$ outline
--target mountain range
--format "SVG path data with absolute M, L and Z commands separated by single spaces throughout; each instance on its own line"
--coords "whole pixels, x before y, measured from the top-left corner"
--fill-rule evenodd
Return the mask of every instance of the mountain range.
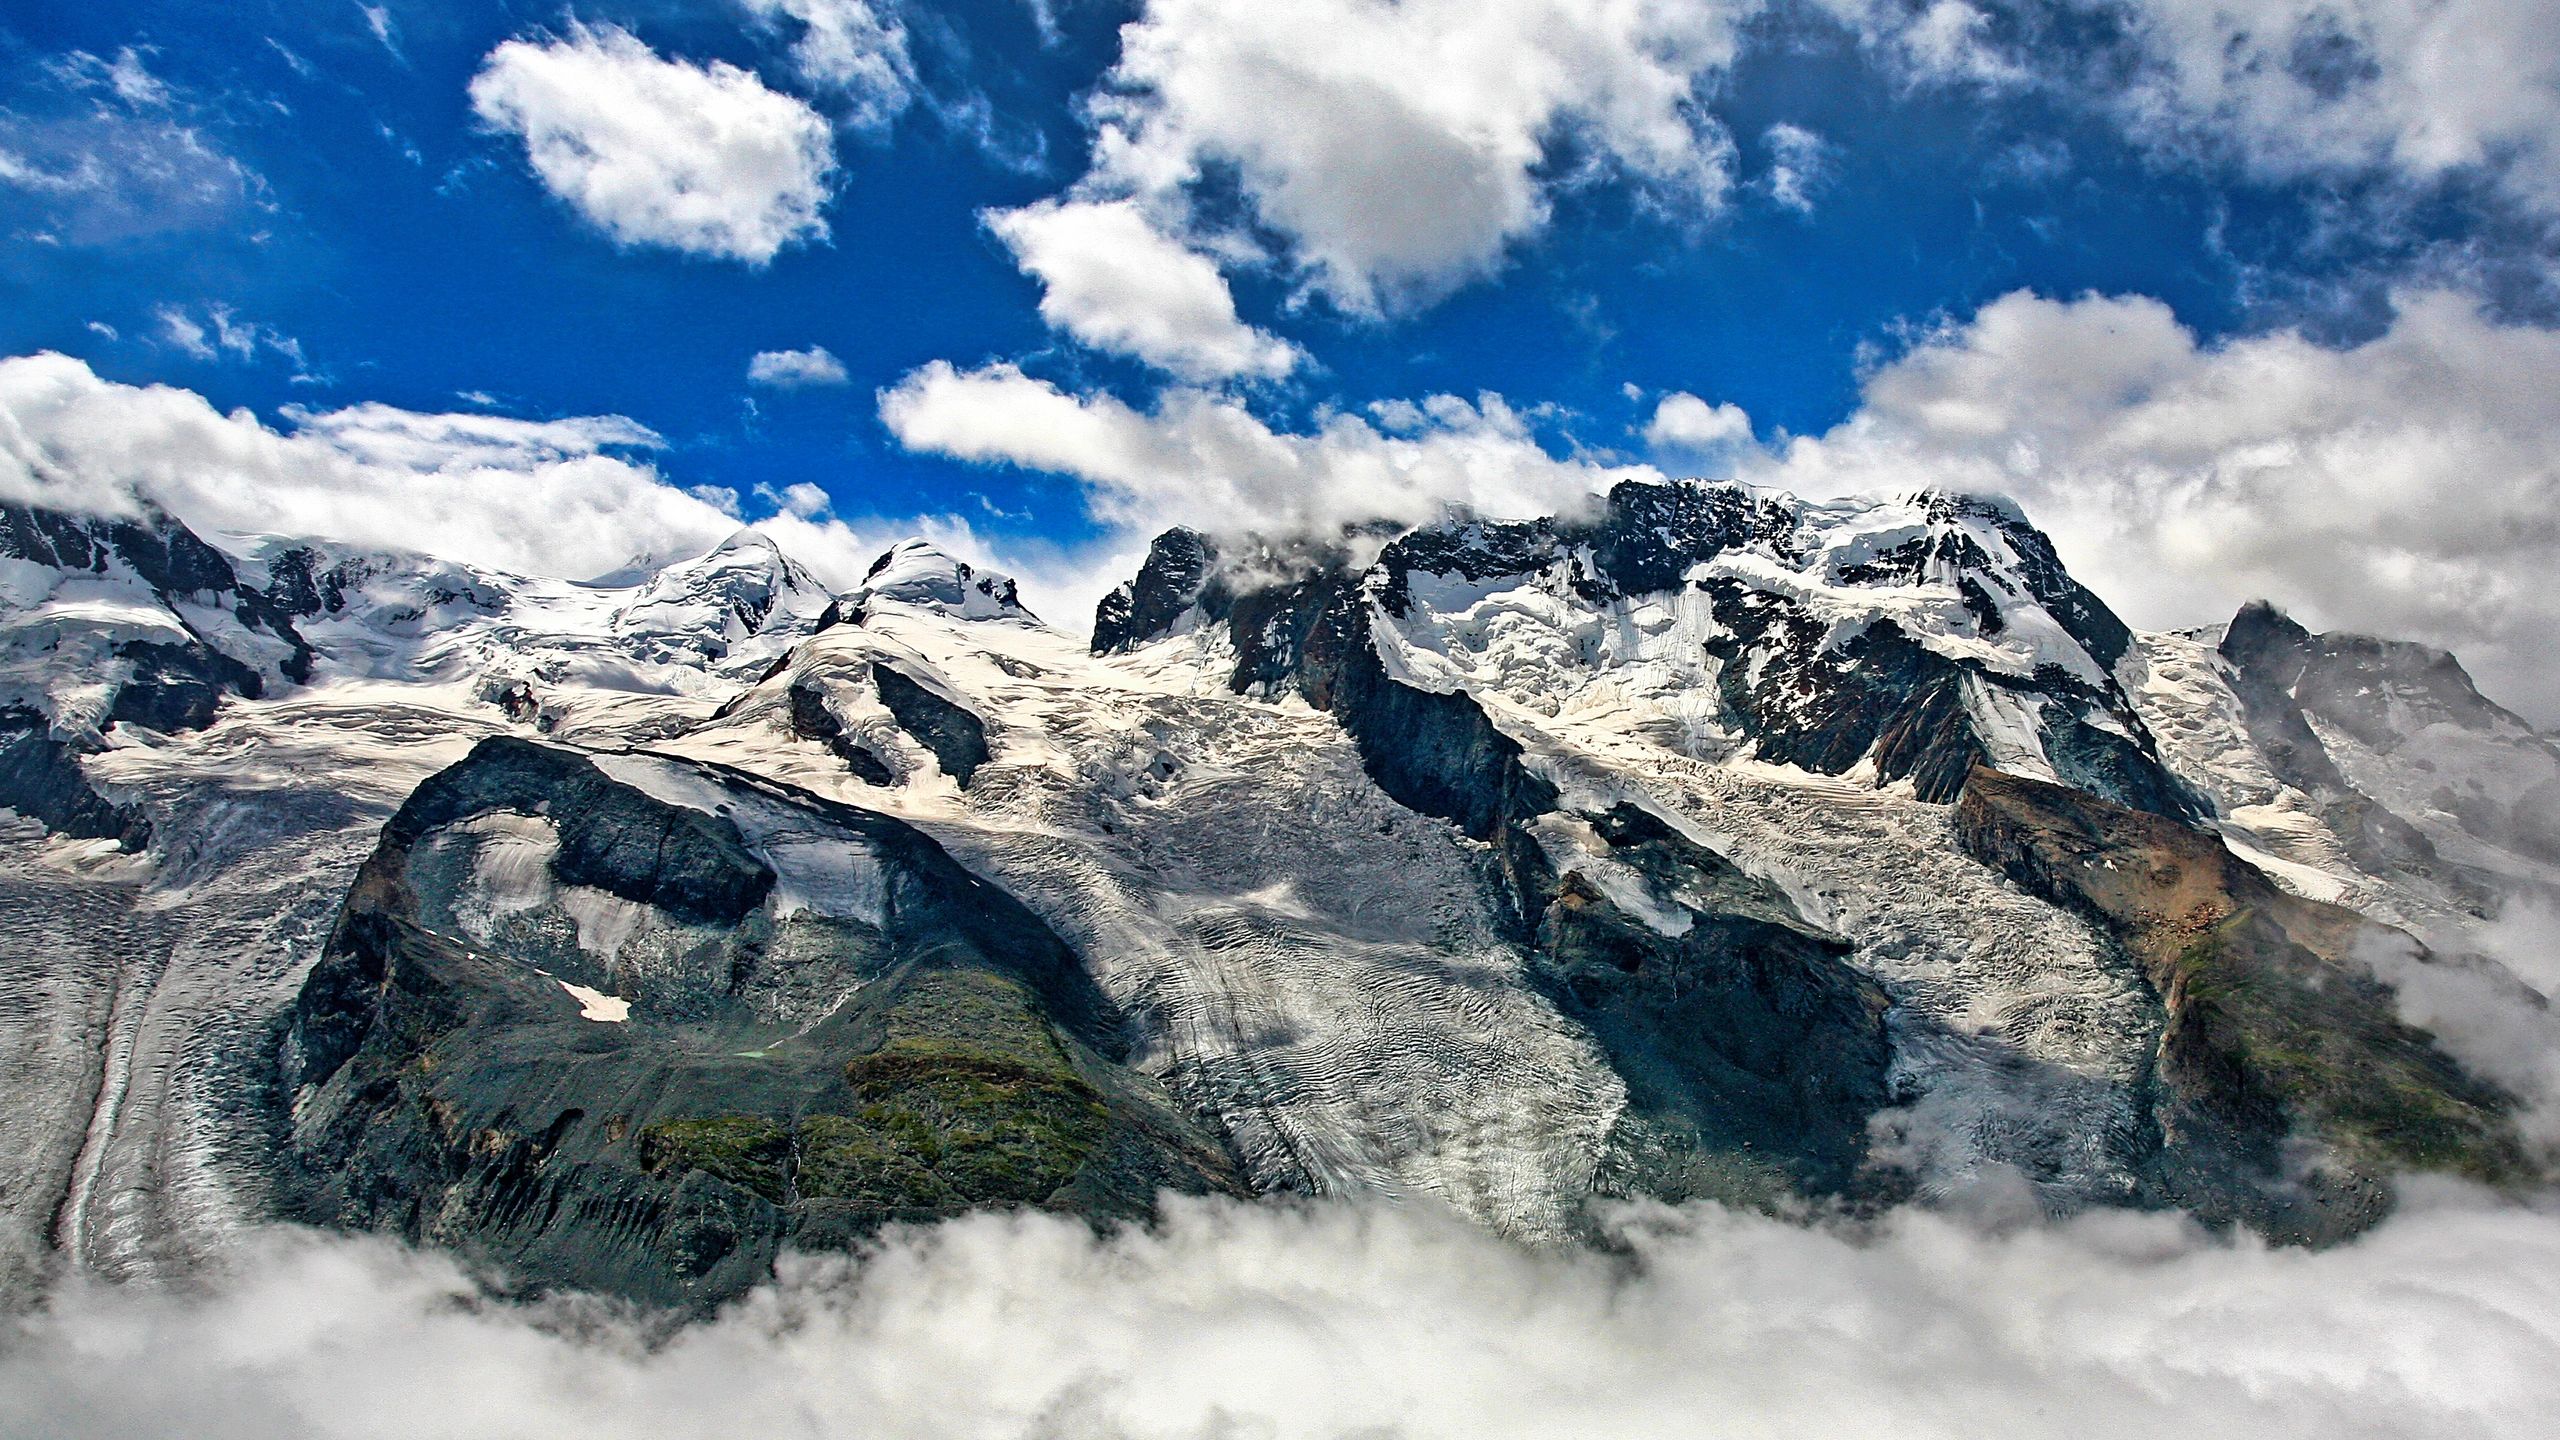
M 2133 631 L 2009 502 L 1937 491 L 1820 503 L 1724 482 L 1627 483 L 1568 516 L 1358 528 L 1314 540 L 1167 531 L 1083 633 L 1035 616 L 1012 581 L 910 540 L 842 595 L 751 531 L 699 557 L 575 583 L 292 537 L 204 535 L 148 505 L 114 516 L 0 504 L 0 924 L 0 1284 L 23 1297 L 65 1266 L 128 1279 L 181 1273 L 270 1220 L 385 1233 L 462 1253 L 505 1287 L 586 1289 L 696 1310 L 755 1286 L 783 1250 L 849 1247 L 885 1224 L 1009 1206 L 1135 1221 L 1165 1192 L 1438 1203 L 1524 1242 L 1572 1243 L 1622 1198 L 1855 1214 L 1903 1204 L 2174 1208 L 2287 1243 L 2330 1244 L 2373 1226 L 2411 1171 L 2521 1191 L 2549 1173 L 2534 1068 L 2470 1020 L 2541 1026 L 2546 997 L 2478 940 L 2502 907 L 2560 903 L 2560 748 L 2425 646 L 2310 630 L 2265 604 L 2203 631 Z

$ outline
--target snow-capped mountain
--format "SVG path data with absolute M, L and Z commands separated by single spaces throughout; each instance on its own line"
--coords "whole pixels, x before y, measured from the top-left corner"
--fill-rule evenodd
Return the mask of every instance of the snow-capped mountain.
M 7 591 L 0 906 L 19 934 L 0 1012 L 0 1241 L 21 1279 L 59 1262 L 125 1275 L 181 1267 L 260 1217 L 385 1230 L 455 1248 L 516 1278 L 698 1305 L 754 1283 L 783 1248 L 842 1246 L 885 1221 L 1001 1204 L 1139 1216 L 1160 1190 L 1426 1197 L 1528 1240 L 1571 1240 L 1613 1196 L 1871 1207 L 2012 1192 L 2054 1210 L 2151 1205 L 2316 1243 L 2371 1225 L 2408 1169 L 2519 1187 L 2547 1168 L 2523 1089 L 2411 1001 L 2442 971 L 2497 986 L 2533 1024 L 2542 998 L 2465 939 L 2498 901 L 2560 891 L 2560 752 L 2432 650 L 2309 631 L 2260 606 L 2215 633 L 2135 634 L 2067 572 L 2047 538 L 2006 502 L 1936 493 L 1817 504 L 1728 484 L 1624 485 L 1583 514 L 1291 541 L 1168 531 L 1081 642 L 1032 615 L 1011 582 L 911 540 L 840 597 L 752 532 L 697 558 L 581 585 L 273 537 L 205 542 L 175 520 L 0 513 Z

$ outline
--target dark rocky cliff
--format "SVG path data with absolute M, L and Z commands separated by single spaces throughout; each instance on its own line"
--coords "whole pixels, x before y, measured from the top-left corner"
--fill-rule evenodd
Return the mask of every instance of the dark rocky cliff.
M 26 694 L 0 712 L 0 803 L 69 837 L 117 839 L 131 850 L 144 847 L 153 829 L 139 808 L 104 795 L 88 779 L 80 760 L 102 747 L 100 731 L 126 725 L 164 732 L 205 729 L 227 696 L 260 697 L 274 681 L 305 681 L 315 657 L 286 612 L 261 591 L 245 587 L 229 559 L 174 518 L 152 509 L 133 517 L 86 516 L 14 502 L 0 504 L 0 556 L 77 577 L 122 582 L 163 612 L 170 639 L 141 639 L 109 623 L 57 620 L 48 646 L 66 659 L 77 656 L 78 681 L 105 689 L 102 708 L 75 718 L 53 713 L 50 697 Z M 227 612 L 240 628 L 228 637 L 210 636 L 195 618 L 208 609 Z

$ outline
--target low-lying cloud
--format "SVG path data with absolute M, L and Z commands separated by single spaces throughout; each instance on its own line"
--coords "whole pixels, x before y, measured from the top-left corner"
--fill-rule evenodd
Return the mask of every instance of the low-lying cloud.
M 722 506 L 664 483 L 644 457 L 662 443 L 651 431 L 619 416 L 532 421 L 480 414 L 424 414 L 378 404 L 288 415 L 289 428 L 275 430 L 245 410 L 223 414 L 194 392 L 167 386 L 128 386 L 104 380 L 78 360 L 48 354 L 0 360 L 0 497 L 81 513 L 134 514 L 148 502 L 200 529 L 329 539 L 393 550 L 417 550 L 512 571 L 573 576 L 602 573 L 646 552 L 671 558 L 704 550 L 740 526 Z
M 1491 393 L 1471 400 L 1445 395 L 1373 406 L 1366 415 L 1330 412 L 1307 431 L 1278 430 L 1231 396 L 1191 388 L 1173 388 L 1145 411 L 1105 394 L 1075 394 L 1004 363 L 966 371 L 935 361 L 881 394 L 882 421 L 907 449 L 975 463 L 1008 464 L 1072 477 L 1087 487 L 1091 510 L 1106 523 L 1157 530 L 1179 523 L 1222 534 L 1249 530 L 1274 535 L 1324 535 L 1365 520 L 1428 523 L 1458 505 L 1496 516 L 1536 516 L 1577 510 L 1618 479 L 1663 479 L 1653 467 L 1554 457 L 1540 442 L 1523 414 Z
M 52 353 L 0 359 L 0 498 L 78 513 L 129 517 L 155 505 L 200 531 L 283 535 L 397 552 L 418 552 L 515 573 L 582 578 L 620 569 L 636 559 L 675 560 L 704 552 L 751 522 L 838 591 L 858 587 L 873 560 L 895 540 L 917 533 L 974 564 L 1019 575 L 1040 610 L 1073 632 L 1102 593 L 1135 570 L 1144 545 L 1116 535 L 1082 547 L 990 540 L 957 515 L 839 519 L 824 491 L 804 483 L 762 497 L 775 512 L 748 523 L 733 492 L 681 485 L 656 468 L 663 439 L 631 418 L 609 415 L 532 420 L 482 413 L 425 414 L 371 401 L 330 411 L 289 409 L 273 427 L 245 409 L 222 413 L 193 390 L 109 382 L 77 359 Z M 786 357 L 801 379 L 833 358 L 815 349 Z
M 2091 1440 L 2539 1436 L 2560 1403 L 2560 1218 L 2453 1193 L 2427 1193 L 2367 1238 L 2320 1253 L 2211 1239 L 2177 1217 L 2113 1213 L 1999 1234 L 1906 1212 L 1863 1234 L 1705 1208 L 1631 1211 L 1614 1250 L 1524 1250 L 1426 1209 L 1180 1202 L 1155 1229 L 1101 1235 L 1069 1218 L 983 1215 L 895 1235 L 864 1261 L 795 1259 L 778 1284 L 655 1345 L 634 1322 L 591 1305 L 486 1303 L 451 1262 L 378 1242 L 279 1232 L 254 1238 L 209 1289 L 183 1294 L 74 1284 L 0 1345 L 0 1432 L 72 1440 L 152 1434 L 268 1440 L 863 1436 L 868 1440 L 1341 1440 L 1803 1435 L 1927 1440 L 2068 1433 Z
M 192 390 L 107 382 L 75 358 L 46 354 L 0 360 L 0 498 L 86 514 L 130 516 L 156 505 L 200 531 L 284 535 L 398 552 L 420 552 L 511 572 L 579 578 L 617 569 L 637 559 L 674 560 L 702 553 L 742 527 L 736 495 L 678 487 L 650 462 L 664 441 L 645 427 L 619 415 L 530 420 L 476 413 L 429 414 L 371 402 L 329 411 L 287 410 L 280 429 L 243 410 L 223 414 Z M 755 522 L 833 585 L 849 589 L 895 534 L 860 528 L 803 507 Z M 946 527 L 977 559 L 982 548 L 964 527 Z
M 2462 947 L 2442 955 L 2429 954 L 2399 931 L 2369 932 L 2356 948 L 2356 956 L 2390 987 L 2402 1020 L 2428 1032 L 2466 1071 L 2503 1089 L 2518 1102 L 2518 1127 L 2543 1164 L 2560 1156 L 2560 1020 L 2547 1005 L 2553 961 L 2549 914 L 2533 912 L 2526 902 L 2510 900 L 2497 922 L 2478 927 Z

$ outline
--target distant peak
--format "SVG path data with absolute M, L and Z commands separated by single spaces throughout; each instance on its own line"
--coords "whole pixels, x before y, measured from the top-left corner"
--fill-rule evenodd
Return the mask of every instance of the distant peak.
M 887 601 L 935 611 L 961 619 L 1012 619 L 1037 621 L 1037 617 L 1021 603 L 1016 582 L 1009 575 L 972 565 L 921 537 L 911 537 L 894 545 L 874 562 L 856 599 L 856 614 L 872 600 Z
M 2254 599 L 2242 605 L 2226 628 L 2226 637 L 2229 643 L 2241 646 L 2262 646 L 2271 642 L 2302 646 L 2314 639 L 2314 635 L 2277 604 L 2267 599 Z
M 634 554 L 621 566 L 571 583 L 587 589 L 604 590 L 628 589 L 644 584 L 661 571 L 678 562 L 681 557 L 667 557 L 649 553 Z
M 697 576 L 704 573 L 743 570 L 768 574 L 774 583 L 790 589 L 819 590 L 826 588 L 773 537 L 753 528 L 740 528 L 702 554 L 662 566 L 650 583 L 665 583 L 677 577 Z
M 875 560 L 865 575 L 866 584 L 887 572 L 918 568 L 966 568 L 963 563 L 923 537 L 910 537 L 896 543 Z
M 1969 516 L 2023 524 L 2029 523 L 2023 507 L 2010 497 L 1996 492 L 1963 490 L 1931 486 L 1909 492 L 1902 500 L 1928 512 L 1933 519 L 1945 520 Z

